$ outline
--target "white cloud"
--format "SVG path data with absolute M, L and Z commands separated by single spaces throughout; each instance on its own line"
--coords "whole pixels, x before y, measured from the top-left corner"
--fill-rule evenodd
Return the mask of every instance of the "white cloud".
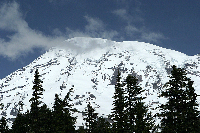
M 7 57 L 14 60 L 22 55 L 26 55 L 27 53 L 32 52 L 34 48 L 41 48 L 45 50 L 47 50 L 52 47 L 55 46 L 62 45 L 64 40 L 74 37 L 95 37 L 102 38 L 111 39 L 117 36 L 119 32 L 111 30 L 110 31 L 106 30 L 105 31 L 106 27 L 105 25 L 100 19 L 87 16 L 85 16 L 85 20 L 89 23 L 85 26 L 84 31 L 76 30 L 71 30 L 71 29 L 67 27 L 66 29 L 66 33 L 61 32 L 59 29 L 54 29 L 52 32 L 54 36 L 46 36 L 42 33 L 38 31 L 31 29 L 28 25 L 28 24 L 23 18 L 22 14 L 19 9 L 19 4 L 15 2 L 11 3 L 6 3 L 0 7 L 0 30 L 8 31 L 14 34 L 10 35 L 12 36 L 8 36 L 9 40 L 7 41 L 2 38 L 0 38 L 0 55 Z
M 140 39 L 139 38 L 139 42 L 141 39 L 141 41 L 150 42 L 159 42 L 159 40 L 164 39 L 166 39 L 166 37 L 164 37 L 164 35 L 160 33 L 156 33 L 152 32 L 148 33 L 143 32 Z
M 112 13 L 119 17 L 121 19 L 125 22 L 129 24 L 137 22 L 141 22 L 140 23 L 144 21 L 144 19 L 140 16 L 140 12 L 141 12 L 137 7 L 134 12 L 135 13 L 130 14 L 132 13 L 129 13 L 128 9 L 127 9 L 121 8 L 123 9 L 119 9 L 112 11 Z
M 141 9 L 140 8 L 142 3 L 140 1 L 136 0 L 134 0 L 135 4 L 135 7 L 131 7 L 130 9 L 128 4 L 131 2 L 126 2 L 127 5 L 126 8 L 123 8 L 112 11 L 112 13 L 118 17 L 125 23 L 126 23 L 123 29 L 123 31 L 126 35 L 125 36 L 132 38 L 133 38 L 138 41 L 141 41 L 151 43 L 156 43 L 163 39 L 167 39 L 166 38 L 163 34 L 155 32 L 156 31 L 150 31 L 145 25 L 145 19 L 142 17 L 143 13 Z
M 128 24 L 130 25 L 125 26 L 125 28 L 124 28 L 127 35 L 131 37 L 131 36 L 135 37 L 136 40 L 139 41 L 151 43 L 156 43 L 160 42 L 161 39 L 168 39 L 161 33 L 149 31 L 145 27 L 137 28 L 136 26 L 132 25 Z
M 125 20 L 129 20 L 131 18 L 127 16 L 127 14 L 126 9 L 117 9 L 119 10 L 114 10 L 112 13 L 120 17 Z
M 81 31 L 78 29 L 72 29 L 67 26 L 65 34 L 58 29 L 54 29 L 52 32 L 54 36 L 45 36 L 42 32 L 34 30 L 29 27 L 27 22 L 23 18 L 23 16 L 20 10 L 19 4 L 15 2 L 11 3 L 6 3 L 0 7 L 0 30 L 4 31 L 8 31 L 13 34 L 9 36 L 7 41 L 0 37 L 0 55 L 14 59 L 33 51 L 34 48 L 41 48 L 47 50 L 52 47 L 63 44 L 63 41 L 69 38 L 76 37 L 88 37 L 103 38 L 113 40 L 123 40 L 127 36 L 132 37 L 139 34 L 139 37 L 136 38 L 136 40 L 150 42 L 156 42 L 161 39 L 166 38 L 162 34 L 148 31 L 149 30 L 145 28 L 145 24 L 138 28 L 135 23 L 139 21 L 141 22 L 144 20 L 140 19 L 137 21 L 133 20 L 137 17 L 132 16 L 126 9 L 121 9 L 113 11 L 113 15 L 114 14 L 123 19 L 127 24 L 124 28 L 124 31 L 121 33 L 115 30 L 110 30 L 107 26 L 101 19 L 88 16 L 84 17 L 87 24 Z M 122 34 L 126 32 L 126 36 Z
M 127 35 L 131 36 L 135 34 L 136 33 L 140 32 L 140 30 L 133 25 L 129 25 L 131 24 L 128 25 L 124 27 L 126 28 L 124 28 L 126 32 Z
M 88 23 L 89 24 L 85 26 L 85 30 L 88 32 L 96 32 L 97 30 L 97 32 L 101 30 L 104 30 L 104 25 L 102 21 L 96 18 L 88 17 L 90 16 L 85 16 L 85 18 Z
M 91 37 L 100 38 L 111 39 L 111 40 L 118 36 L 120 34 L 117 31 L 113 30 L 108 30 L 107 31 L 106 26 L 100 19 L 91 17 L 90 16 L 86 16 L 84 17 L 85 19 L 88 23 L 84 28 L 84 30 L 83 31 L 77 30 L 73 30 L 68 27 L 66 29 L 66 33 L 68 36 L 68 38 L 77 37 Z
M 54 38 L 50 37 L 47 37 L 40 32 L 33 30 L 29 28 L 27 23 L 24 19 L 23 21 L 22 15 L 19 10 L 19 4 L 15 2 L 11 3 L 7 3 L 0 7 L 0 29 L 6 31 L 12 32 L 14 34 L 10 36 L 8 36 L 9 40 L 10 41 L 5 41 L 4 39 L 0 38 L 0 47 L 1 47 L 0 51 L 0 55 L 11 58 L 11 59 L 15 59 L 20 56 L 32 51 L 34 47 L 35 49 L 36 47 L 41 48 L 48 49 L 51 47 L 55 44 L 62 42 L 65 39 L 62 37 L 58 37 Z
M 20 28 L 20 32 L 22 32 L 26 27 L 27 29 L 28 25 L 25 21 L 22 20 L 22 16 L 19 12 L 18 9 L 19 11 L 19 6 L 16 2 L 12 2 L 14 3 L 5 4 L 1 6 L 0 11 L 0 19 L 1 17 L 0 24 L 0 28 L 5 30 L 14 31 L 18 31 Z
M 140 1 L 136 0 L 129 0 L 123 1 L 124 0 L 120 1 L 126 5 L 122 7 L 124 8 L 122 8 L 118 9 L 111 12 L 120 18 L 124 21 L 128 23 L 129 24 L 138 22 L 140 23 L 144 21 L 143 17 L 142 16 L 143 13 L 141 9 L 139 8 L 141 8 L 141 4 L 142 4 Z M 130 3 L 134 3 L 135 4 L 130 4 Z

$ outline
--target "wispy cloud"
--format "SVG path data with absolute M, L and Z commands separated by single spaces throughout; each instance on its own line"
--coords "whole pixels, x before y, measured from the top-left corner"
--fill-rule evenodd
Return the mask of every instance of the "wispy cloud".
M 11 3 L 7 3 L 1 6 L 0 9 L 0 29 L 6 31 L 12 32 L 14 34 L 10 36 L 8 36 L 9 40 L 9 41 L 4 40 L 6 39 L 0 38 L 0 55 L 11 58 L 11 59 L 15 59 L 20 56 L 32 51 L 35 48 L 42 48 L 47 49 L 51 47 L 55 44 L 64 40 L 64 38 L 62 37 L 58 37 L 54 38 L 45 36 L 41 32 L 33 30 L 29 27 L 27 23 L 22 17 L 22 15 L 19 10 L 19 4 L 15 2 Z
M 139 40 L 140 41 L 147 40 L 145 41 L 152 42 L 156 42 L 156 43 L 160 41 L 158 40 L 165 39 L 167 38 L 165 37 L 164 36 L 164 35 L 160 33 L 150 32 L 148 33 L 142 32 L 141 37 Z
M 128 9 L 121 8 L 123 9 L 118 9 L 113 11 L 112 13 L 119 17 L 124 21 L 129 24 L 135 22 L 141 22 L 145 20 L 139 15 L 139 12 L 141 11 L 136 11 L 139 10 L 138 8 L 137 10 L 135 8 L 135 14 L 130 14 L 128 11 Z
M 119 33 L 117 31 L 113 30 L 108 30 L 107 31 L 106 26 L 100 19 L 91 17 L 90 16 L 86 16 L 84 17 L 87 22 L 87 25 L 85 26 L 83 31 L 77 30 L 79 29 L 73 30 L 68 27 L 66 29 L 67 34 L 69 35 L 68 38 L 77 37 L 95 37 L 99 38 L 114 39 L 116 37 L 118 37 Z
M 68 27 L 66 28 L 66 32 L 64 33 L 62 32 L 58 29 L 54 29 L 52 32 L 54 36 L 47 36 L 42 33 L 42 32 L 34 30 L 29 27 L 27 22 L 23 19 L 23 16 L 20 10 L 19 4 L 15 2 L 11 3 L 6 3 L 0 7 L 0 30 L 12 32 L 12 35 L 8 36 L 9 40 L 6 40 L 0 37 L 0 55 L 6 57 L 7 57 L 13 60 L 17 58 L 22 55 L 26 55 L 27 53 L 32 52 L 34 48 L 41 48 L 45 50 L 47 50 L 52 47 L 56 45 L 63 44 L 63 41 L 69 38 L 76 37 L 95 37 L 111 39 L 118 35 L 117 31 L 110 30 L 110 31 L 106 30 L 106 26 L 105 25 L 100 19 L 87 16 L 84 17 L 88 24 L 85 27 L 83 32 L 78 29 L 73 30 Z
M 137 5 L 134 11 L 134 14 L 130 13 L 129 8 L 121 8 L 113 11 L 112 13 L 118 17 L 126 23 L 125 27 L 123 24 L 123 31 L 119 31 L 111 29 L 107 24 L 97 17 L 92 17 L 88 15 L 84 16 L 84 19 L 87 23 L 82 30 L 78 29 L 73 29 L 70 27 L 66 27 L 65 32 L 61 32 L 57 27 L 52 31 L 53 35 L 51 36 L 46 36 L 41 32 L 30 28 L 27 23 L 24 19 L 22 12 L 20 10 L 20 5 L 15 2 L 10 3 L 6 3 L 0 6 L 0 30 L 5 31 L 13 33 L 6 37 L 9 38 L 6 40 L 0 36 L 0 55 L 14 60 L 15 59 L 22 55 L 26 55 L 27 53 L 32 52 L 34 48 L 40 48 L 44 50 L 47 50 L 52 47 L 56 45 L 62 45 L 64 40 L 74 37 L 88 37 L 103 38 L 113 40 L 119 40 L 123 41 L 127 37 L 133 38 L 138 41 L 151 42 L 157 42 L 162 39 L 165 39 L 165 36 L 163 34 L 153 31 L 148 30 L 145 26 L 144 21 L 146 21 L 142 18 L 140 6 L 141 3 L 135 4 Z
M 143 16 L 143 13 L 140 7 L 141 7 L 142 3 L 140 1 L 136 0 L 134 0 L 135 6 L 131 8 L 129 7 L 128 3 L 130 3 L 130 1 L 128 2 L 126 1 L 125 3 L 123 0 L 119 0 L 119 1 L 127 4 L 128 5 L 124 7 L 126 8 L 122 8 L 112 11 L 112 13 L 118 17 L 126 24 L 123 29 L 123 31 L 126 35 L 125 36 L 132 38 L 133 38 L 138 41 L 140 41 L 152 43 L 156 43 L 163 39 L 166 39 L 166 37 L 161 33 L 153 31 L 151 31 L 147 28 L 145 24 L 145 19 L 141 16 Z
M 66 4 L 70 2 L 76 2 L 78 0 L 47 0 L 52 4 L 61 6 Z
M 6 4 L 2 5 L 0 9 L 0 19 L 1 17 L 0 24 L 0 28 L 4 30 L 14 31 L 18 31 L 20 29 L 22 30 L 19 32 L 24 32 L 22 31 L 28 27 L 28 24 L 24 21 L 22 19 L 22 15 L 18 12 L 19 6 L 15 1 L 14 3 Z
M 132 36 L 136 33 L 140 33 L 141 32 L 140 29 L 139 29 L 135 26 L 130 24 L 126 26 L 125 27 L 124 29 L 125 31 L 128 36 Z
M 100 20 L 98 18 L 94 18 L 87 16 L 85 16 L 86 21 L 87 19 L 88 25 L 85 26 L 85 30 L 88 32 L 95 32 L 101 30 L 103 31 L 105 26 L 104 27 L 104 23 Z
M 131 17 L 127 15 L 127 13 L 126 9 L 117 9 L 119 10 L 114 10 L 113 13 L 114 14 L 118 16 L 124 20 L 130 21 L 131 19 Z

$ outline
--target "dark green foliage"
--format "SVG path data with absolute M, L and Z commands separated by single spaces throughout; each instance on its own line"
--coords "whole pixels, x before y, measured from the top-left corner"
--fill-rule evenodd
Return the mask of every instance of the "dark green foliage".
M 12 128 L 12 132 L 15 133 L 19 133 L 32 132 L 36 132 L 32 130 L 34 129 L 31 129 L 32 125 L 31 127 L 32 121 L 31 123 L 30 113 L 28 111 L 24 114 L 20 113 L 19 112 L 14 122 L 13 123 Z M 48 108 L 47 107 L 45 103 L 43 106 L 42 105 L 39 111 L 38 116 L 40 119 L 40 121 L 38 121 L 38 132 L 44 133 L 42 132 L 49 132 L 49 133 L 51 132 L 52 124 L 53 126 L 52 119 L 52 114 L 50 109 Z
M 126 92 L 127 94 L 125 98 L 126 98 L 125 105 L 126 109 L 125 110 L 125 114 L 127 119 L 126 128 L 127 132 L 144 133 L 148 133 L 153 127 L 154 123 L 151 114 L 147 113 L 148 112 L 148 108 L 143 104 L 145 103 L 141 101 L 146 98 L 140 96 L 143 91 L 141 87 L 137 85 L 138 83 L 138 79 L 135 79 L 137 78 L 130 75 L 128 75 L 125 81 L 126 88 Z
M 84 129 L 84 126 L 80 126 L 78 130 L 75 131 L 78 133 L 86 133 L 86 129 Z
M 122 84 L 120 80 L 120 74 L 118 71 L 117 79 L 117 83 L 115 86 L 114 103 L 113 101 L 114 108 L 111 110 L 115 110 L 112 113 L 111 117 L 114 122 L 112 127 L 112 132 L 120 132 L 118 133 L 124 132 L 128 132 L 133 133 L 131 132 L 142 133 L 147 133 L 151 131 L 153 129 L 154 123 L 153 119 L 150 113 L 146 113 L 148 112 L 148 108 L 146 107 L 142 101 L 145 97 L 140 96 L 143 91 L 142 88 L 137 85 L 138 81 L 135 77 L 128 75 L 125 82 L 122 86 Z M 123 88 L 123 86 L 126 86 L 126 92 Z
M 28 111 L 24 114 L 19 113 L 13 123 L 12 130 L 12 132 L 16 133 L 27 132 L 33 132 L 37 133 L 46 132 L 50 132 L 51 130 L 52 122 L 51 124 L 52 116 L 51 109 L 47 108 L 46 104 L 43 104 L 41 107 L 41 97 L 43 94 L 44 89 L 43 89 L 41 84 L 42 82 L 39 78 L 40 76 L 38 70 L 36 70 L 35 72 L 34 79 L 33 85 L 34 83 L 33 90 L 32 98 L 29 100 L 31 103 L 31 108 L 30 112 Z M 20 106 L 24 105 L 22 104 L 24 103 L 19 103 Z
M 151 113 L 146 112 L 148 111 L 148 110 L 146 106 L 145 106 L 143 102 L 139 101 L 140 102 L 136 102 L 135 108 L 136 112 L 135 114 L 136 118 L 135 116 L 135 121 L 134 132 L 137 133 L 150 133 L 151 129 L 152 131 L 155 130 L 154 127 L 154 121 L 152 116 Z
M 31 102 L 31 110 L 32 112 L 36 111 L 34 112 L 38 111 L 39 108 L 38 107 L 42 102 L 40 101 L 41 97 L 43 94 L 44 89 L 43 88 L 41 83 L 43 82 L 39 79 L 40 76 L 38 70 L 39 69 L 36 69 L 34 77 L 34 80 L 33 85 L 34 83 L 33 89 L 32 87 L 33 92 L 32 96 L 34 96 L 28 101 Z
M 125 104 L 126 108 L 125 112 L 127 119 L 126 129 L 131 132 L 132 132 L 136 131 L 134 130 L 135 128 L 135 124 L 137 109 L 138 109 L 140 108 L 136 108 L 136 101 L 140 100 L 141 102 L 142 98 L 137 96 L 142 92 L 142 88 L 137 85 L 138 80 L 135 77 L 128 75 L 125 82 L 126 86 L 126 91 L 127 93 L 126 100 Z
M 42 92 L 44 91 L 41 84 L 43 82 L 39 79 L 39 75 L 38 70 L 36 70 L 35 75 L 33 90 L 33 96 L 30 100 L 31 104 L 31 108 L 30 112 L 28 111 L 24 114 L 19 113 L 13 123 L 12 129 L 13 128 L 12 132 L 15 133 L 27 132 L 40 133 L 46 133 L 44 132 L 52 133 L 56 132 L 57 133 L 69 132 L 71 133 L 75 132 L 75 128 L 74 125 L 76 120 L 77 119 L 71 116 L 71 112 L 73 112 L 76 110 L 72 109 L 72 104 L 69 104 L 69 101 L 71 101 L 70 96 L 71 91 L 72 93 L 72 89 L 68 92 L 64 99 L 65 100 L 61 100 L 57 94 L 55 96 L 55 102 L 53 107 L 53 111 L 52 111 L 48 108 L 46 104 L 41 105 L 41 97 L 43 94 Z
M 18 113 L 18 114 L 14 122 L 13 123 L 12 128 L 12 132 L 15 133 L 20 133 L 25 132 L 23 133 L 30 131 L 30 126 L 29 122 L 30 124 L 29 120 L 30 121 L 29 117 L 30 115 L 28 111 L 27 113 L 23 114 L 22 113 Z
M 199 132 L 199 125 L 200 127 L 199 118 L 199 112 L 197 109 L 198 105 L 196 99 L 197 95 L 194 91 L 194 88 L 192 87 L 193 83 L 194 82 L 190 80 L 192 79 L 186 77 L 186 73 L 184 69 L 178 68 L 176 66 L 172 66 L 173 69 L 171 73 L 170 80 L 165 84 L 166 90 L 162 92 L 161 96 L 167 98 L 168 101 L 160 106 L 162 112 L 158 115 L 162 117 L 161 124 L 161 128 L 162 132 L 167 133 L 173 133 L 175 132 L 179 133 L 186 132 L 195 133 Z
M 118 70 L 118 74 L 116 78 L 116 82 L 117 82 L 115 86 L 115 92 L 113 97 L 114 99 L 113 104 L 114 108 L 112 109 L 113 111 L 111 115 L 111 119 L 115 122 L 112 125 L 113 130 L 114 132 L 119 133 L 125 132 L 125 127 L 126 119 L 124 114 L 125 112 L 124 113 L 125 106 L 124 102 L 125 102 L 124 94 L 125 94 L 124 90 L 122 86 L 120 74 L 120 73 Z
M 52 125 L 54 124 L 52 120 L 53 118 L 51 110 L 48 108 L 46 104 L 43 104 L 40 109 L 39 114 L 40 122 L 39 120 L 40 124 L 39 122 L 40 131 L 38 132 L 44 132 L 42 133 L 48 132 L 48 133 L 52 132 Z
M 39 78 L 39 73 L 36 69 L 35 75 L 32 98 L 30 99 L 31 105 L 31 110 L 23 114 L 21 113 L 18 114 L 12 126 L 12 130 L 9 130 L 4 117 L 0 120 L 0 132 L 5 133 L 9 132 L 16 133 L 30 132 L 31 133 L 41 133 L 45 132 L 50 133 L 75 133 L 73 132 L 84 133 L 88 132 L 91 133 L 133 133 L 131 132 L 140 133 L 145 133 L 154 132 L 156 129 L 154 125 L 154 121 L 143 101 L 146 97 L 142 97 L 141 94 L 144 90 L 138 85 L 138 81 L 135 77 L 128 75 L 124 83 L 121 82 L 120 72 L 118 70 L 118 76 L 117 74 L 115 89 L 112 113 L 110 117 L 113 121 L 112 125 L 108 122 L 102 117 L 98 117 L 97 114 L 89 102 L 86 108 L 86 118 L 85 119 L 87 130 L 82 127 L 75 131 L 75 126 L 76 118 L 72 117 L 72 115 L 76 110 L 72 108 L 73 104 L 70 104 L 71 98 L 70 100 L 71 92 L 74 90 L 71 88 L 63 100 L 59 98 L 59 95 L 55 94 L 55 101 L 53 107 L 53 111 L 49 109 L 46 104 L 41 105 L 42 103 L 41 99 L 44 91 L 41 84 L 42 82 Z M 160 106 L 161 112 L 158 116 L 162 118 L 160 128 L 162 133 L 181 133 L 183 132 L 196 133 L 200 131 L 200 124 L 198 106 L 197 99 L 197 95 L 193 87 L 193 81 L 189 78 L 186 77 L 186 73 L 184 69 L 178 68 L 175 66 L 173 66 L 173 70 L 171 74 L 169 82 L 165 83 L 166 90 L 162 91 L 160 96 L 168 99 L 167 103 Z M 20 102 L 19 104 L 22 109 L 23 107 L 23 103 Z
M 111 127 L 110 123 L 106 121 L 103 117 L 98 117 L 96 131 L 95 129 L 96 133 L 111 133 Z
M 54 123 L 53 127 L 53 131 L 55 132 L 59 132 L 63 131 L 63 125 L 64 127 L 63 118 L 63 114 L 64 116 L 63 111 L 62 101 L 59 97 L 58 94 L 55 94 L 54 104 L 53 109 L 53 123 Z
M 72 109 L 73 104 L 68 103 L 73 100 L 70 99 L 70 96 L 73 90 L 73 88 L 71 88 L 65 97 L 62 103 L 64 115 L 63 119 L 64 117 L 64 123 L 65 121 L 64 126 L 64 130 L 65 132 L 69 132 L 71 133 L 75 132 L 75 125 L 74 127 L 76 120 L 76 118 L 74 117 L 72 117 L 71 111 L 72 113 L 76 112 L 76 109 Z
M 95 131 L 97 127 L 97 113 L 93 112 L 95 111 L 92 107 L 90 103 L 91 102 L 89 102 L 86 109 L 86 115 L 87 117 L 83 119 L 86 121 L 87 132 L 90 133 L 91 133 L 95 132 Z
M 76 111 L 72 109 L 72 105 L 68 103 L 70 102 L 68 101 L 71 101 L 70 96 L 71 91 L 72 93 L 72 89 L 70 89 L 70 90 L 65 97 L 64 100 L 60 99 L 58 95 L 56 93 L 55 96 L 55 100 L 53 108 L 53 124 L 54 122 L 53 129 L 51 129 L 55 132 L 59 133 L 64 132 L 68 132 L 72 133 L 75 132 L 75 129 L 74 125 L 76 121 L 76 118 L 75 118 L 71 116 L 71 112 L 72 112 Z
M 41 108 L 39 105 L 43 102 L 39 100 L 41 99 L 41 97 L 43 94 L 44 89 L 43 88 L 41 84 L 42 82 L 39 78 L 40 76 L 38 70 L 39 69 L 36 69 L 34 77 L 34 81 L 33 83 L 34 85 L 32 89 L 33 89 L 33 93 L 32 95 L 33 97 L 29 100 L 31 103 L 30 117 L 31 125 L 30 123 L 31 127 L 31 131 L 33 131 L 37 133 L 40 132 L 41 129 L 38 127 L 40 127 L 40 123 L 42 123 L 42 121 L 40 119 L 39 114 L 40 116 L 39 112 Z
M 0 133 L 8 133 L 9 131 L 9 127 L 8 129 L 7 123 L 5 117 L 2 117 L 0 120 Z
M 95 109 L 91 106 L 90 102 L 89 102 L 86 109 L 86 118 L 83 119 L 87 122 L 85 124 L 87 128 L 88 129 L 83 130 L 79 129 L 79 131 L 84 131 L 88 133 L 110 133 L 111 131 L 111 127 L 110 123 L 106 121 L 103 117 L 98 117 L 97 115 L 99 114 L 95 113 Z

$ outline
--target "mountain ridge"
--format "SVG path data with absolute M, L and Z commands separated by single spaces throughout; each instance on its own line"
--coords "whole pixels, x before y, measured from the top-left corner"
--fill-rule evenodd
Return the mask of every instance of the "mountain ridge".
M 97 38 L 81 38 L 75 38 L 65 41 L 57 47 L 52 48 L 28 65 L 14 72 L 0 80 L 0 95 L 1 93 L 0 101 L 5 104 L 2 111 L 0 109 L 0 115 L 4 115 L 8 119 L 13 121 L 16 116 L 19 107 L 18 103 L 23 100 L 24 106 L 22 112 L 24 112 L 31 107 L 29 102 L 28 102 L 32 94 L 32 88 L 33 84 L 34 72 L 37 67 L 41 76 L 40 78 L 43 82 L 43 87 L 45 90 L 43 100 L 49 107 L 52 107 L 55 93 L 56 93 L 63 97 L 73 85 L 74 92 L 72 97 L 74 106 L 80 112 L 73 115 L 78 116 L 77 125 L 78 126 L 82 125 L 83 121 L 83 115 L 84 109 L 89 101 L 90 101 L 95 108 L 97 112 L 105 117 L 111 112 L 114 92 L 115 77 L 118 69 L 122 72 L 122 80 L 129 74 L 136 76 L 139 80 L 140 86 L 146 90 L 142 95 L 147 97 L 145 101 L 147 105 L 151 106 L 151 111 L 154 113 L 159 112 L 155 108 L 160 104 L 166 101 L 165 99 L 160 99 L 157 97 L 163 88 L 163 84 L 169 80 L 168 76 L 170 73 L 172 64 L 178 66 L 176 67 L 186 68 L 189 77 L 191 77 L 194 82 L 194 86 L 198 94 L 200 90 L 196 88 L 200 87 L 199 81 L 200 73 L 200 57 L 196 56 L 188 56 L 180 52 L 167 49 L 151 44 L 136 41 L 132 42 L 133 41 L 116 42 L 104 39 Z

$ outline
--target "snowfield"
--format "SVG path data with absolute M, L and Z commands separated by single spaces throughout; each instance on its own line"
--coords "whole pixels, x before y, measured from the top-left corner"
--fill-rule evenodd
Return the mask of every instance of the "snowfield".
M 76 126 L 80 126 L 84 124 L 83 118 L 84 116 L 84 109 L 90 101 L 95 108 L 97 113 L 101 116 L 107 117 L 107 115 L 111 113 L 114 91 L 115 79 L 118 68 L 121 72 L 122 80 L 123 81 L 129 73 L 135 76 L 139 79 L 139 85 L 145 90 L 142 95 L 148 98 L 144 100 L 153 114 L 154 114 L 160 111 L 156 108 L 162 103 L 166 102 L 166 98 L 158 98 L 161 89 L 166 89 L 162 87 L 168 80 L 172 65 L 176 65 L 177 67 L 186 68 L 188 75 L 194 82 L 194 86 L 197 94 L 200 94 L 200 56 L 188 56 L 180 52 L 156 46 L 155 45 L 142 42 L 133 41 L 117 42 L 99 38 L 76 37 L 65 41 L 57 47 L 52 48 L 28 65 L 12 73 L 6 77 L 0 80 L 0 102 L 4 104 L 3 108 L 0 112 L 0 117 L 3 115 L 9 120 L 9 127 L 17 114 L 19 107 L 24 112 L 30 109 L 30 105 L 29 100 L 32 96 L 32 89 L 35 70 L 38 69 L 41 76 L 40 78 L 43 82 L 43 87 L 45 90 L 43 94 L 43 102 L 47 104 L 51 108 L 54 102 L 55 93 L 59 94 L 63 99 L 71 87 L 75 88 L 71 97 L 73 105 L 79 112 L 72 115 L 77 116 L 77 121 Z M 18 104 L 21 100 L 24 103 L 23 110 Z M 157 124 L 160 120 L 156 120 Z M 198 97 L 198 104 L 200 100 Z

